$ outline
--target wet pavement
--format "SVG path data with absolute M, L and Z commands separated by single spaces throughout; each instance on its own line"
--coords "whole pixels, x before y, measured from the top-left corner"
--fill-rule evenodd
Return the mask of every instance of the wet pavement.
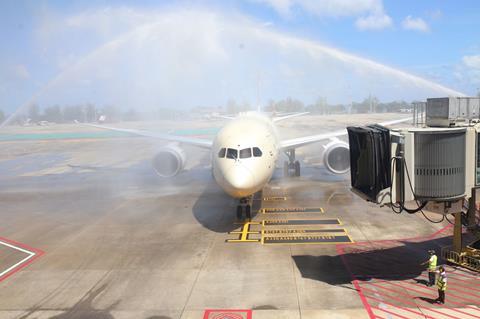
M 449 223 L 432 224 L 420 216 L 400 215 L 364 202 L 350 192 L 348 176 L 331 176 L 323 167 L 315 166 L 315 156 L 321 156 L 321 146 L 305 148 L 298 155 L 313 159 L 305 165 L 299 178 L 282 179 L 280 168 L 256 204 L 256 208 L 290 208 L 290 212 L 254 213 L 252 229 L 261 241 L 231 243 L 232 232 L 241 232 L 244 224 L 235 219 L 236 202 L 223 193 L 211 177 L 208 152 L 186 146 L 187 166 L 185 171 L 171 179 L 157 178 L 150 165 L 151 158 L 163 143 L 156 140 L 130 137 L 111 138 L 34 141 L 2 141 L 0 147 L 4 151 L 0 157 L 0 236 L 39 250 L 45 253 L 0 283 L 0 318 L 120 318 L 171 319 L 210 318 L 222 314 L 217 311 L 232 309 L 231 318 L 359 318 L 399 316 L 416 319 L 423 308 L 436 308 L 424 315 L 431 318 L 462 317 L 464 311 L 476 319 L 474 311 L 480 303 L 457 290 L 443 308 L 456 308 L 455 312 L 447 312 L 427 302 L 434 291 L 427 291 L 422 283 L 426 273 L 417 264 L 427 258 L 426 250 L 449 243 L 448 232 L 434 239 L 430 237 Z M 337 219 L 342 223 L 332 228 L 344 230 L 353 243 L 262 243 L 262 236 L 289 237 L 327 236 L 331 225 L 319 225 L 321 220 Z M 0 267 L 5 270 L 23 256 L 0 245 Z M 458 270 L 451 289 L 461 290 L 462 280 L 476 280 L 477 276 Z M 297 131 L 292 123 L 284 127 L 289 136 L 300 136 L 306 131 L 299 118 Z M 268 222 L 281 219 L 297 221 L 292 224 L 268 226 Z M 301 208 L 319 208 L 313 212 L 302 212 Z M 265 200 L 264 197 L 285 197 L 281 200 Z M 407 287 L 420 290 L 418 294 L 411 294 Z M 211 124 L 205 122 L 198 126 L 204 128 Z M 455 293 L 465 300 L 454 299 Z M 400 239 L 417 238 L 415 242 Z

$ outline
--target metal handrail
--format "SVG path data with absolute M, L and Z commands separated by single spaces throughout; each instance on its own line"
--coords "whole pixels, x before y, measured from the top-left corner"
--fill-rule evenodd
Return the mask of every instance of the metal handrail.
M 441 251 L 441 255 L 443 259 L 458 265 L 475 271 L 480 272 L 480 258 L 477 258 L 470 256 L 465 252 L 459 253 L 455 251 L 451 250 L 452 246 L 446 246 L 448 247 L 443 247 Z

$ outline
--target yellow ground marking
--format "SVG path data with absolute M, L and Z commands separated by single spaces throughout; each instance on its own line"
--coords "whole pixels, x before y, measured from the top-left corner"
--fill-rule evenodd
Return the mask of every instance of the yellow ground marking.
M 344 224 L 338 219 L 331 218 L 329 219 L 269 219 L 256 222 L 248 221 L 243 223 L 240 230 L 230 232 L 228 233 L 239 237 L 235 239 L 228 239 L 225 241 L 231 243 L 250 242 L 258 242 L 263 245 L 276 244 L 298 245 L 313 244 L 317 245 L 348 244 L 355 243 L 352 239 L 345 228 L 335 228 Z M 251 225 L 260 225 L 262 230 L 256 231 L 251 231 Z M 266 226 L 293 226 L 293 228 L 271 228 Z M 260 239 L 251 239 L 249 235 L 260 235 Z M 334 241 L 337 237 L 340 241 Z M 306 228 L 295 228 L 301 226 Z M 349 239 L 346 242 L 345 237 Z M 309 227 L 317 227 L 315 228 L 308 228 Z M 270 224 L 265 225 L 266 222 Z
M 280 243 L 281 246 L 282 244 L 285 245 L 333 245 L 340 244 L 345 245 L 354 243 L 352 242 L 305 242 L 297 243 L 294 242 L 290 243 Z M 263 245 L 279 245 L 280 244 L 275 243 L 264 243 L 263 239 L 263 237 L 261 243 Z
M 314 213 L 318 212 L 323 213 L 326 211 L 321 207 L 269 207 L 267 208 L 262 208 L 261 207 L 260 212 L 264 214 L 269 213 Z
M 272 219 L 262 220 L 262 224 L 261 222 L 262 227 L 281 225 L 290 226 L 316 226 L 320 225 L 329 226 L 342 226 L 343 224 L 340 219 L 335 218 L 331 218 L 329 219 Z M 335 220 L 338 222 L 334 223 L 326 223 L 322 224 L 321 221 L 333 221 Z M 296 220 L 297 221 L 303 222 L 300 224 L 295 224 Z M 294 222 L 292 223 L 294 224 L 289 224 L 290 221 Z M 267 226 L 266 223 L 270 223 Z
M 287 197 L 283 196 L 266 196 L 268 197 L 263 197 L 263 200 L 266 201 L 286 201 L 287 199 Z
M 243 226 L 241 231 L 237 231 L 229 232 L 229 234 L 240 234 L 239 239 L 227 239 L 227 242 L 260 242 L 260 239 L 249 239 L 249 235 L 252 234 L 260 234 L 260 232 L 258 231 L 250 231 L 250 225 L 257 225 L 261 223 L 255 222 L 245 222 Z
M 335 229 L 331 228 L 325 229 L 262 229 L 262 234 L 271 235 L 271 236 L 276 235 L 281 235 L 302 236 L 306 236 L 304 235 L 310 236 L 307 234 L 311 234 L 320 235 L 318 234 L 327 235 L 342 233 L 340 234 L 346 234 L 346 230 L 343 228 L 337 228 Z

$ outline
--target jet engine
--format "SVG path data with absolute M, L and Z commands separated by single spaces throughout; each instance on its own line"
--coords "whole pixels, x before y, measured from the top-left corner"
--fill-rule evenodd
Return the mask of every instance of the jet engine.
M 348 144 L 342 141 L 338 140 L 334 140 L 324 146 L 323 160 L 324 164 L 328 171 L 334 174 L 344 174 L 348 172 L 350 168 L 350 157 L 349 148 Z
M 158 175 L 162 177 L 172 177 L 176 175 L 184 168 L 186 161 L 186 157 L 185 153 L 182 149 L 175 145 L 168 145 L 160 150 L 154 157 L 152 162 L 153 167 Z

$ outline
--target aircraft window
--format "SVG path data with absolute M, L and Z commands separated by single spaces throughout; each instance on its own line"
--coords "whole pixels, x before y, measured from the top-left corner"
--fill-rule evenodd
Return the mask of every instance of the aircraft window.
M 240 150 L 240 154 L 239 154 L 241 159 L 245 158 L 249 158 L 252 157 L 252 152 L 251 148 L 247 148 Z
M 253 156 L 256 157 L 260 157 L 262 156 L 262 152 L 258 147 L 254 147 L 253 150 Z
M 218 154 L 219 159 L 220 158 L 224 158 L 226 154 L 226 148 L 221 148 Z
M 229 148 L 227 149 L 227 153 L 226 157 L 232 159 L 237 159 L 238 155 L 238 153 L 237 149 L 233 149 Z

